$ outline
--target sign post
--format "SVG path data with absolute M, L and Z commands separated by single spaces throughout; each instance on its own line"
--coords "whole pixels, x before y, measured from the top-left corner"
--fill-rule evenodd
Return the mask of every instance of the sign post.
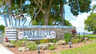
M 38 54 L 40 54 L 40 46 L 38 44 Z

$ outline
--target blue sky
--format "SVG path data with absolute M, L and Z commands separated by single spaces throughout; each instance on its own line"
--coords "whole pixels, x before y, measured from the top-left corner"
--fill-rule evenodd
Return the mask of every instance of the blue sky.
M 77 16 L 73 16 L 73 15 L 70 10 L 70 7 L 67 5 L 65 5 L 65 11 L 66 9 L 65 13 L 66 19 L 69 20 L 72 25 L 75 26 L 78 32 L 86 32 L 84 31 L 88 32 L 85 30 L 84 29 L 85 25 L 84 27 L 84 22 L 90 14 L 90 12 L 86 13 L 87 12 L 81 13 Z M 96 0 L 92 0 L 92 3 L 90 5 L 92 8 L 95 4 L 96 6 Z
M 70 7 L 66 4 L 67 5 L 63 5 L 65 6 L 65 11 L 66 9 L 65 14 L 66 19 L 70 21 L 71 24 L 72 22 L 72 25 L 76 27 L 77 31 L 84 32 L 85 31 L 84 28 L 84 22 L 90 14 L 91 13 L 88 13 L 84 12 L 86 13 L 81 13 L 77 16 L 73 16 L 73 15 L 70 10 Z M 0 17 L 0 24 L 1 24 L 5 25 L 4 21 L 2 17 Z M 96 4 L 96 0 L 92 0 L 92 1 L 91 5 L 90 3 L 91 7 L 95 5 Z
M 73 16 L 73 15 L 70 10 L 70 7 L 67 5 L 65 5 L 65 11 L 66 9 L 65 14 L 65 18 L 70 21 L 71 24 L 76 27 L 77 31 L 83 32 L 84 30 L 84 20 L 88 19 L 86 18 L 91 14 L 89 13 L 81 13 L 77 16 Z

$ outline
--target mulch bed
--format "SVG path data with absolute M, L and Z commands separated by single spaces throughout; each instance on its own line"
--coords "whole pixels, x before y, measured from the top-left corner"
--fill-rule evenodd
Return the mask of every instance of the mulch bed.
M 37 50 L 33 51 L 28 51 L 20 52 L 19 53 L 18 48 L 9 48 L 9 50 L 10 50 L 16 54 L 38 54 L 38 51 Z M 40 54 L 50 54 L 52 52 L 49 50 L 40 50 Z
M 52 52 L 56 52 L 58 54 L 58 52 L 62 51 L 60 50 L 64 50 L 75 48 L 82 47 L 83 46 L 91 43 L 91 41 L 87 41 L 85 44 L 85 42 L 77 43 L 72 45 L 72 48 L 68 48 L 70 47 L 67 45 L 58 45 L 56 49 L 54 50 L 42 50 L 41 49 L 40 54 L 52 54 Z M 9 48 L 9 50 L 10 50 L 16 54 L 38 54 L 38 51 L 37 50 L 33 51 L 28 51 L 20 52 L 19 53 L 18 48 L 14 47 L 16 48 Z

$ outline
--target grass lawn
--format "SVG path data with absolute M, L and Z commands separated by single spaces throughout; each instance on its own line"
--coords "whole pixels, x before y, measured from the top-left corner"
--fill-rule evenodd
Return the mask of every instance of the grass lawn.
M 85 37 L 83 36 L 88 37 L 92 37 L 90 38 L 94 37 L 93 38 L 95 37 L 96 39 L 96 34 L 89 34 L 87 35 L 78 35 L 76 36 Z
M 75 48 L 67 50 L 63 50 L 59 53 L 62 54 L 96 54 L 96 43 L 91 43 L 93 44 L 90 44 L 86 46 L 84 46 L 80 48 Z M 53 53 L 56 54 L 58 53 Z
M 82 36 L 96 36 L 96 34 L 89 34 L 87 35 L 79 35 Z

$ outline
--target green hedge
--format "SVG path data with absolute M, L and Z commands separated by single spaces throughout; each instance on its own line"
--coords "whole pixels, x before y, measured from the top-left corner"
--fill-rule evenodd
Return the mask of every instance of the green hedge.
M 67 43 L 71 40 L 72 36 L 72 34 L 70 33 L 65 33 L 64 35 L 64 39 L 66 42 Z
M 27 42 L 26 45 L 27 48 L 29 48 L 29 50 L 36 50 L 37 48 L 37 44 L 34 42 Z

